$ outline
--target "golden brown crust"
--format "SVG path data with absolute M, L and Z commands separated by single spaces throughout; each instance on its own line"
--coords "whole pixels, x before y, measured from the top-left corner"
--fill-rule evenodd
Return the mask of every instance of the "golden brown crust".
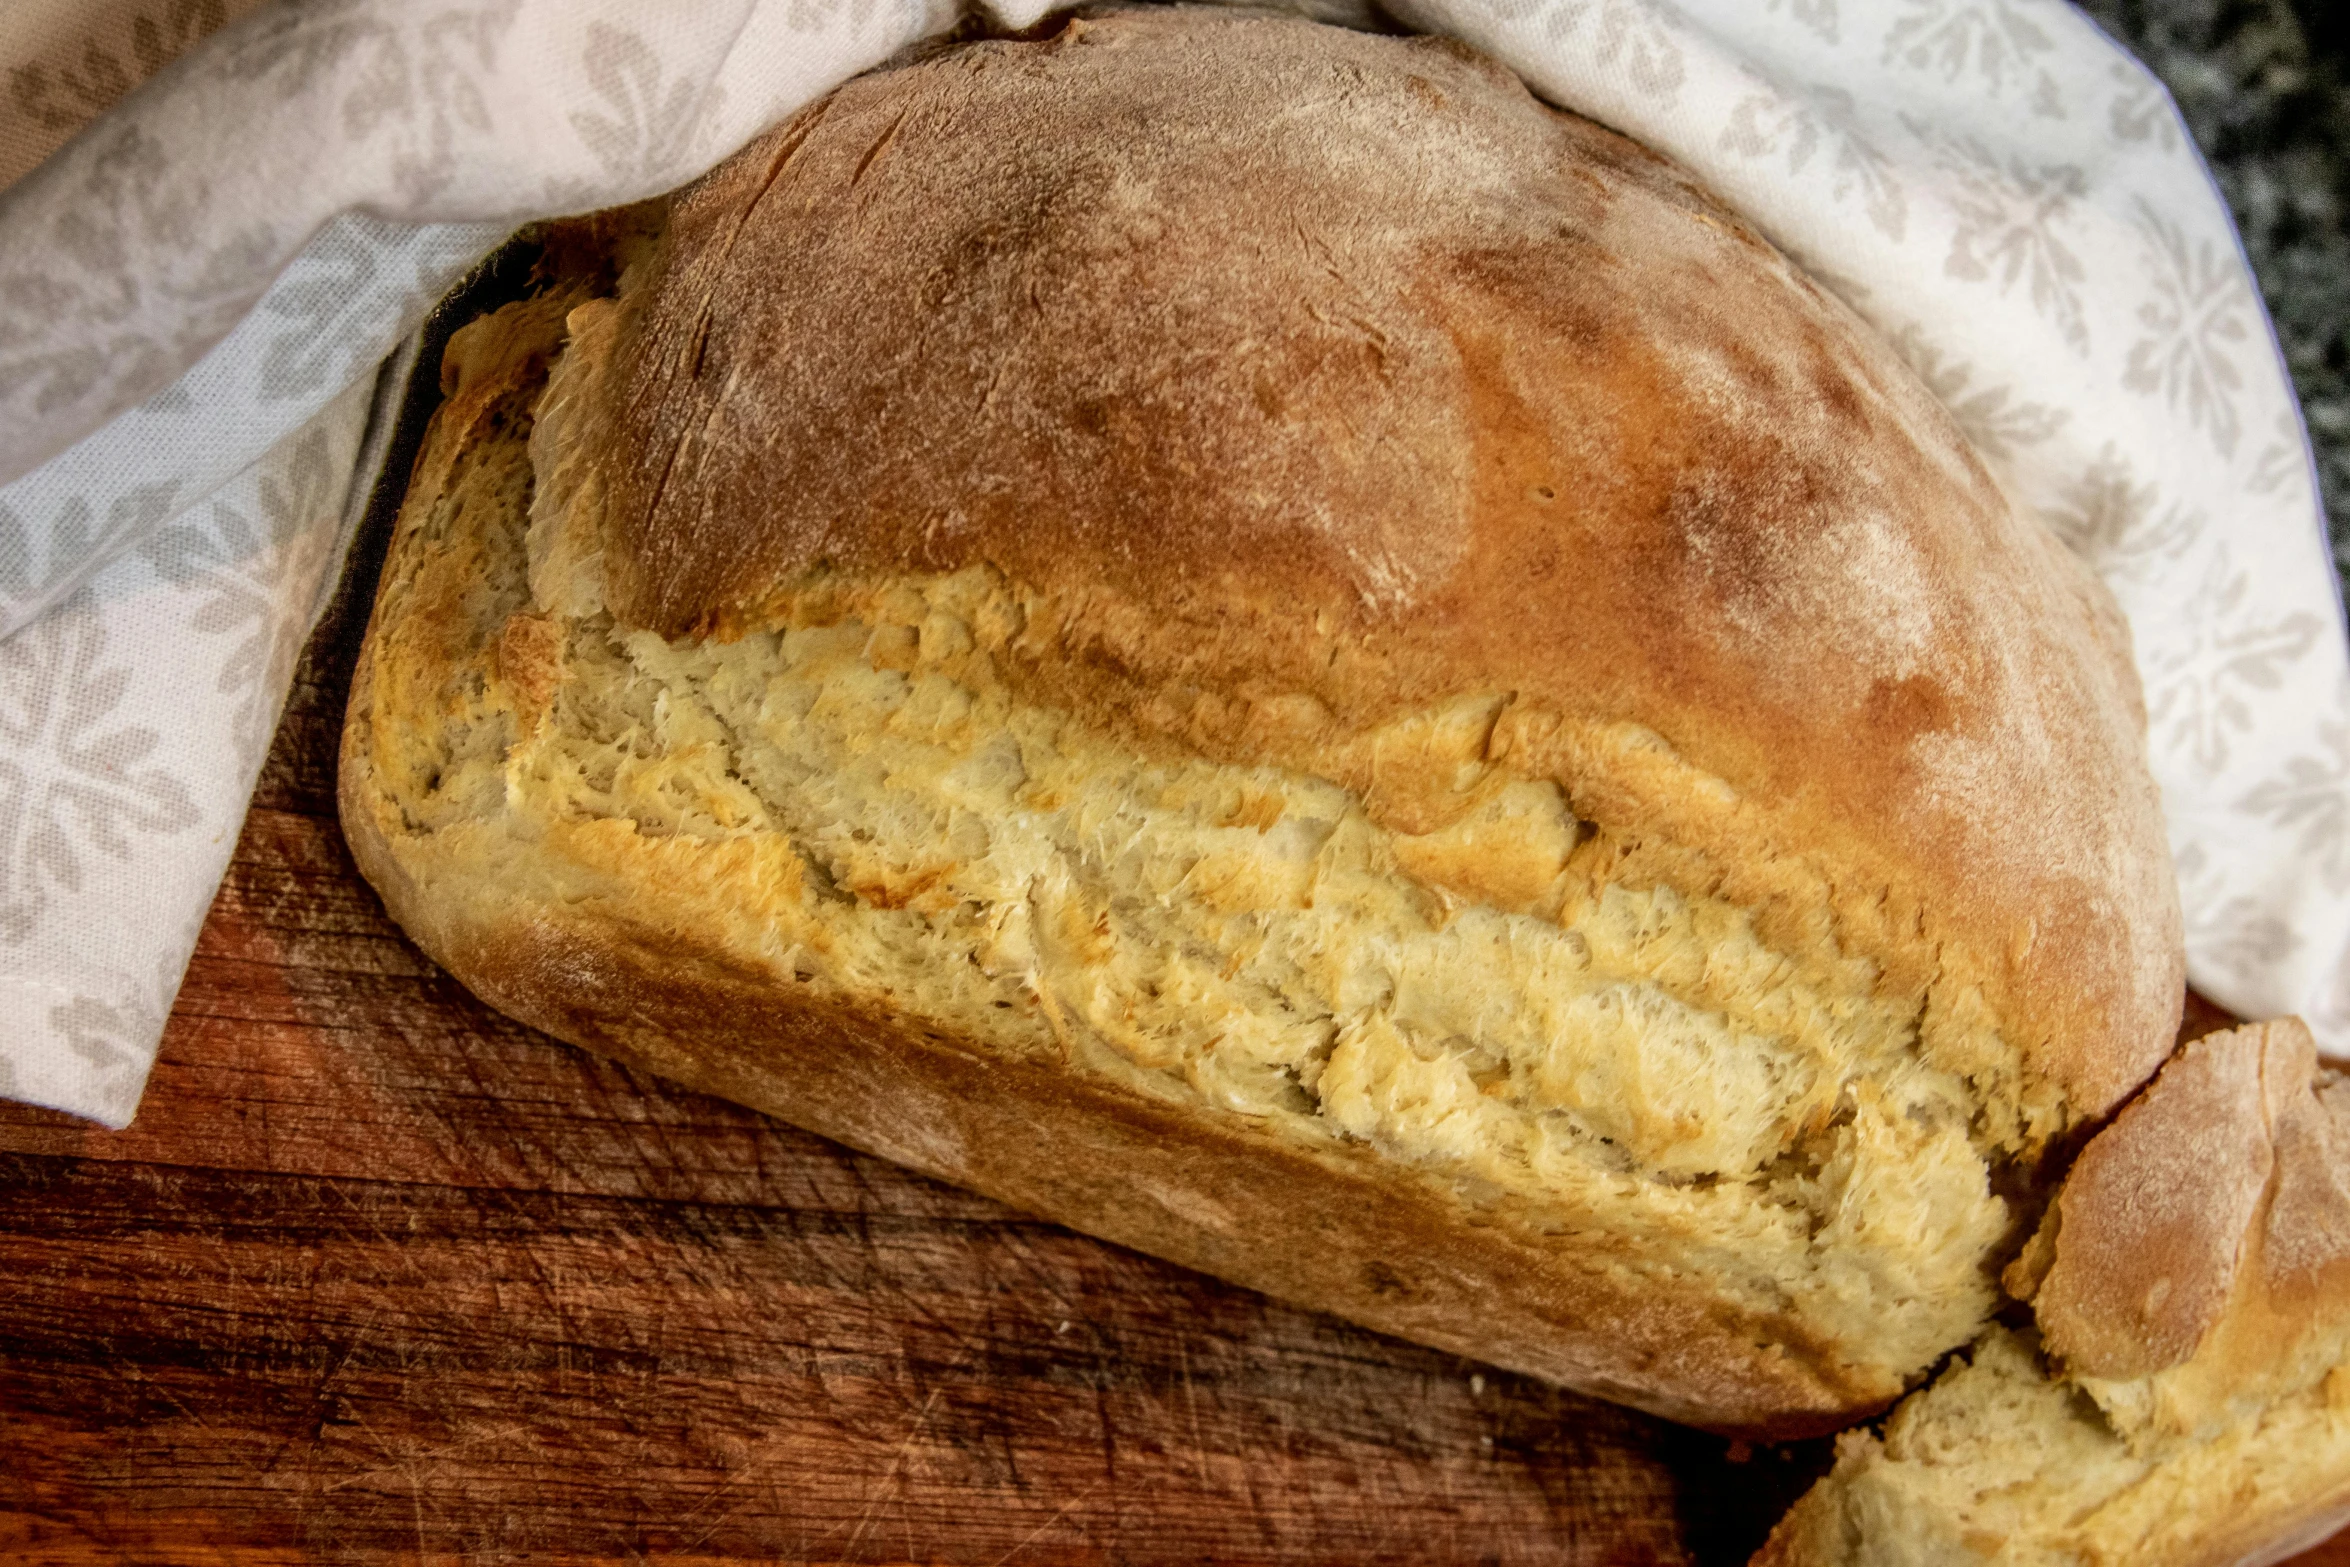
M 2076 1160 L 2045 1230 L 2053 1244 L 2048 1274 L 2031 1296 L 2048 1347 L 2084 1375 L 2141 1377 L 2188 1359 L 2226 1307 L 2249 1226 L 2274 1173 L 2272 1139 L 2262 1095 L 2262 1051 L 2233 1031 L 2189 1044 Z
M 2350 1348 L 2350 1082 L 2318 1068 L 2313 1039 L 2299 1019 L 2288 1018 L 2208 1036 L 2188 1045 L 2078 1158 L 2044 1228 L 2051 1262 L 2036 1288 L 2020 1277 L 2048 1347 L 2126 1429 L 2157 1435 L 2192 1433 L 2320 1376 Z
M 1756 1567 L 1898 1567 L 1903 1564 L 2131 1562 L 2149 1567 L 2243 1567 L 2280 1560 L 2332 1533 L 2350 1506 L 2350 1081 L 2319 1070 L 2307 1027 L 2290 1018 L 2195 1038 L 2081 1153 L 2037 1237 L 2008 1271 L 2009 1287 L 2034 1306 L 2037 1335 L 1992 1331 L 1932 1386 L 1896 1407 L 1879 1434 L 1854 1431 L 1840 1441 L 1837 1467 L 1777 1526 Z
M 1882 1405 L 1980 1320 L 2013 1218 L 1994 1182 L 2026 1188 L 2051 1137 L 2128 1089 L 2156 1058 L 2178 1006 L 2176 916 L 2111 607 L 2046 538 L 2018 524 L 1922 388 L 1848 317 L 1676 174 L 1457 51 L 1252 16 L 1111 15 L 1042 44 L 986 44 L 855 84 L 689 191 L 615 302 L 589 279 L 468 329 L 404 511 L 345 731 L 343 808 L 355 855 L 419 944 L 487 998 L 542 1027 L 1073 1224 L 1385 1328 L 1721 1429 L 1776 1437 L 1825 1430 Z M 1427 912 L 1331 928 L 1376 943 L 1483 922 L 1497 948 L 1553 951 L 1572 980 L 1405 1038 L 1383 1008 L 1285 990 L 1239 1023 L 1319 1018 L 1331 1036 L 1290 1061 L 1311 1116 L 1232 1104 L 1073 1045 L 1055 986 L 1103 997 L 1103 1031 L 1182 1008 L 1147 975 L 1119 992 L 1112 916 L 1194 873 L 1062 901 L 1020 984 L 951 922 L 1047 909 L 917 832 L 902 863 L 783 810 L 746 775 L 807 762 L 762 726 L 793 701 L 782 646 L 843 631 L 857 650 L 838 678 L 923 677 L 942 710 L 994 692 L 1092 758 L 1207 759 L 1247 786 L 1219 829 L 1295 827 L 1280 800 L 1319 788 L 1329 820 L 1368 821 L 1373 888 Z M 1605 1032 L 1543 1034 L 1555 1000 L 1597 996 L 1613 1018 L 1671 1015 L 1683 1053 L 1609 1057 Z M 908 950 L 972 973 L 978 1027 L 949 1026 L 890 989 Z M 1236 893 L 1239 933 L 1182 983 L 1231 979 L 1286 910 Z M 792 942 L 845 951 L 853 913 L 940 923 L 796 972 Z M 668 749 L 667 721 L 730 680 L 750 695 Z M 1686 1088 L 1756 1082 L 1754 1127 Z M 1529 1062 L 1482 1056 L 1487 1027 L 1535 1037 Z M 978 115 L 1012 171 L 968 157 Z M 937 803 L 893 782 L 877 793 L 921 816 Z M 1615 930 L 1632 956 L 1571 949 Z M 676 783 L 623 799 L 628 770 Z
M 2016 518 L 1946 416 L 1889 350 L 1687 179 L 1628 141 L 1536 103 L 1512 77 L 1451 44 L 1346 34 L 1288 19 L 1166 10 L 1074 21 L 1049 41 L 984 43 L 850 84 L 682 194 L 660 253 L 622 307 L 611 383 L 590 399 L 584 443 L 606 454 L 605 589 L 620 618 L 673 634 L 754 628 L 809 566 L 939 572 L 986 561 L 1025 595 L 1025 674 L 1046 698 L 1217 758 L 1326 768 L 1332 740 L 1469 690 L 1512 694 L 1498 740 L 1604 825 L 1686 850 L 1682 875 L 1800 927 L 1824 918 L 1932 1015 L 1986 1001 L 2010 1047 L 2084 1115 L 2109 1111 L 2169 1050 L 2181 991 L 2177 913 L 2127 653 L 2103 595 L 2036 526 Z M 1736 791 L 1742 810 L 1703 813 L 1591 762 L 1583 735 L 1629 722 Z M 1322 719 L 1303 735 L 1241 720 L 1252 705 L 1306 695 Z
M 1446 1184 L 1354 1146 L 1303 1147 L 1268 1130 L 1137 1097 L 1086 1077 L 1015 1059 L 872 1009 L 805 1003 L 779 1008 L 772 977 L 683 956 L 674 935 L 601 909 L 552 912 L 542 921 L 482 933 L 467 971 L 496 977 L 482 992 L 503 1010 L 570 1041 L 1032 1212 L 1065 1218 L 1086 1232 L 1377 1329 L 1731 1434 L 1775 1440 L 1833 1430 L 1884 1397 L 1868 1379 L 1836 1380 L 1831 1357 L 1794 1318 L 1736 1313 L 1700 1280 L 1680 1287 L 1586 1237 L 1545 1237 L 1500 1205 L 1473 1205 Z
M 2078 1400 L 2023 1340 L 1996 1329 L 1932 1387 L 1905 1401 L 1885 1424 L 1884 1435 L 1855 1430 L 1839 1440 L 1837 1467 L 1779 1521 L 1752 1567 L 2157 1567 L 2267 1567 L 2320 1543 L 2350 1518 L 2350 1400 L 2314 1389 L 2200 1440 L 2141 1454 L 2076 1408 Z
M 647 840 L 626 823 L 534 823 L 531 843 L 469 825 L 422 837 L 383 765 L 379 722 L 418 731 L 479 720 L 476 670 L 493 675 L 524 719 L 545 673 L 521 614 L 485 643 L 479 597 L 515 566 L 484 547 L 490 526 L 461 524 L 468 510 L 512 508 L 514 456 L 568 297 L 557 293 L 480 322 L 450 345 L 449 394 L 421 450 L 352 692 L 341 757 L 340 806 L 353 857 L 396 919 L 429 954 L 498 1008 L 562 1038 L 1109 1239 L 1398 1334 L 1734 1435 L 1774 1440 L 1823 1433 L 1884 1404 L 1899 1388 L 1878 1365 L 1848 1363 L 1796 1315 L 1739 1308 L 1709 1279 L 1676 1279 L 1600 1230 L 1344 1142 L 1307 1146 L 1196 1103 L 1165 1102 L 837 997 L 780 993 L 774 971 L 733 960 L 688 919 L 688 885 L 723 886 L 708 857 L 756 859 L 773 847 Z M 554 877 L 561 896 L 518 899 L 514 888 L 530 877 Z M 423 542 L 424 523 L 446 510 L 461 525 Z

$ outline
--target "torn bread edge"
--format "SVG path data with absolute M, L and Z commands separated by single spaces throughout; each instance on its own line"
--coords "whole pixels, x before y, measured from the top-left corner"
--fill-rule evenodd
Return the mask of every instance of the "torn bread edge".
M 2350 1077 L 2320 1066 L 2306 1025 L 2290 1018 L 2206 1036 L 2184 1045 L 2155 1079 L 2086 1146 L 2037 1233 L 2003 1279 L 2031 1325 L 1995 1326 L 1880 1425 L 1842 1436 L 1834 1469 L 1785 1516 L 1755 1560 L 1756 1567 L 1941 1567 L 1945 1564 L 2133 1563 L 2148 1567 L 2243 1567 L 2279 1561 L 2350 1523 Z

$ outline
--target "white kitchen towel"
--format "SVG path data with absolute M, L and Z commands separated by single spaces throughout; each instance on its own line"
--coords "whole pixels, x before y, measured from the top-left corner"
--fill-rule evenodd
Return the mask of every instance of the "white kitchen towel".
M 194 47 L 0 197 L 0 596 L 0 1090 L 121 1124 L 133 1111 L 172 987 L 225 859 L 298 639 L 329 572 L 372 367 L 470 261 L 522 219 L 624 201 L 677 185 L 832 84 L 958 19 L 945 0 L 280 0 Z M 2006 485 L 2103 574 L 2133 621 L 2189 921 L 2191 977 L 2219 1002 L 2249 1013 L 2308 1012 L 2336 1049 L 2350 1049 L 2350 656 L 2296 407 L 2224 209 L 2158 83 L 2060 0 L 1401 0 L 1403 21 L 1477 42 L 1559 101 L 1684 161 L 1898 344 L 1970 432 Z M 1044 5 L 1006 0 L 993 19 L 1024 27 Z
M 131 551 L 113 556 L 75 593 L 0 646 L 0 963 L 0 1094 L 72 1110 L 116 1126 L 131 1119 L 202 920 L 231 854 L 302 643 L 339 556 L 375 376 L 352 384 L 203 501 L 142 530 Z
M 10 0 L 0 7 L 0 167 L 0 191 L 37 166 L 82 127 L 200 39 L 257 7 L 259 0 Z

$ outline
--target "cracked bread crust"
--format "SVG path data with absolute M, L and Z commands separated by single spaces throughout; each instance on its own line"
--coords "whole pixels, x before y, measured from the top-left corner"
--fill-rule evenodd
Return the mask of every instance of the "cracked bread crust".
M 2300 1018 L 2286 1018 L 2205 1037 L 2186 1046 L 2076 1160 L 2035 1242 L 2006 1278 L 2010 1291 L 2031 1302 L 2047 1349 L 2134 1442 L 2145 1443 L 2201 1435 L 2279 1398 L 2301 1392 L 2350 1358 L 2350 1080 L 2319 1065 L 2313 1037 Z
M 2350 1520 L 2350 1371 L 2336 1373 L 2189 1440 L 2142 1448 L 2125 1439 L 2047 1357 L 2035 1334 L 1994 1326 L 1931 1385 L 1898 1405 L 1879 1432 L 1858 1429 L 1839 1438 L 1837 1466 L 1787 1513 L 1753 1561 L 1754 1567 L 2266 1567 L 2317 1545 Z
M 2008 1287 L 2033 1307 L 2035 1331 L 1992 1330 L 1933 1384 L 1896 1407 L 1880 1432 L 1854 1431 L 1840 1440 L 1837 1466 L 1776 1527 L 1756 1567 L 1954 1567 L 2127 1562 L 2142 1567 L 2243 1567 L 2280 1560 L 2327 1537 L 2350 1515 L 2350 1083 L 2318 1065 L 2308 1028 L 2292 1017 L 2194 1040 L 2086 1146 L 2031 1246 L 2007 1272 Z
M 2176 924 L 2125 648 L 2095 586 L 2005 506 L 1930 399 L 1858 326 L 1685 181 L 1628 143 L 1549 110 L 1463 51 L 1254 16 L 1174 12 L 1102 15 L 1045 42 L 970 45 L 855 83 L 677 198 L 636 242 L 460 334 L 387 566 L 344 737 L 343 814 L 359 863 L 421 945 L 494 1004 L 555 1033 L 1082 1228 L 1356 1320 L 1717 1429 L 1774 1437 L 1826 1430 L 1882 1405 L 1982 1322 L 2050 1143 L 2159 1060 L 2179 1006 Z M 1288 274 L 1293 216 L 1378 278 L 1400 230 L 1436 268 L 1342 312 Z M 1201 159 L 1296 198 L 1221 207 L 1225 302 L 1201 281 Z M 1351 138 L 1404 173 L 1335 205 L 1307 176 Z M 1008 174 L 970 166 L 957 126 L 983 110 L 1029 126 Z M 1405 155 L 1428 138 L 1481 170 L 1472 212 Z M 1084 217 L 1148 209 L 1186 219 L 1143 246 Z M 1149 85 L 1206 70 L 1212 108 L 1190 112 Z M 1283 100 L 1307 167 L 1253 130 Z M 1096 312 L 1026 328 L 1005 297 Z M 826 321 L 792 316 L 792 289 L 838 289 Z M 1605 288 L 1563 301 L 1555 248 Z M 1073 168 L 1018 166 L 1069 144 Z
M 1507 71 L 1450 41 L 1373 37 L 1274 16 L 1152 8 L 1072 21 L 1045 42 L 981 42 L 847 84 L 680 195 L 654 257 L 596 330 L 609 355 L 573 362 L 582 517 L 606 606 L 671 637 L 759 627 L 808 568 L 946 573 L 984 562 L 1021 591 L 1029 628 L 1009 654 L 1016 679 L 1127 734 L 1236 761 L 1322 767 L 1333 742 L 1475 690 L 1509 694 L 1489 750 L 1575 794 L 1582 812 L 1672 844 L 1682 882 L 1719 888 L 1781 929 L 1827 925 L 1949 1027 L 1954 1066 L 2047 1131 L 2113 1110 L 2169 1053 L 2184 984 L 2179 915 L 2125 632 L 2103 589 L 2033 520 L 2016 517 L 1947 414 L 1890 348 L 1681 172 L 1624 138 L 1540 104 Z M 1596 735 L 1628 724 L 1653 734 L 1727 792 L 1708 799 L 1592 761 Z
M 353 688 L 342 754 L 342 818 L 358 865 L 417 943 L 493 1005 L 558 1037 L 1107 1238 L 1360 1322 L 1697 1424 L 1761 1438 L 1818 1433 L 1883 1404 L 1902 1384 L 1878 1345 L 1855 1352 L 1779 1300 L 1771 1282 L 1684 1278 L 1604 1213 L 1396 1157 L 1368 1140 L 1316 1132 L 1264 1102 L 1233 1110 L 1073 1033 L 1046 984 L 1003 970 L 960 1030 L 840 968 L 847 911 L 920 922 L 925 891 L 887 871 L 805 859 L 802 839 L 723 825 L 725 780 L 697 779 L 695 818 L 661 822 L 671 779 L 614 780 L 632 808 L 585 808 L 550 784 L 548 755 L 570 742 L 565 710 L 583 700 L 581 659 L 611 628 L 560 629 L 528 599 L 520 520 L 531 473 L 526 438 L 565 302 L 561 295 L 506 310 L 461 332 L 450 348 L 450 392 L 419 457 Z M 655 736 L 622 763 L 674 764 L 689 747 Z M 973 974 L 973 952 L 939 945 L 936 961 Z M 1799 1251 L 1810 1221 L 1782 1214 Z M 1962 1284 L 1978 1270 L 1971 1249 L 1956 1260 Z M 657 664 L 667 647 L 638 639 L 637 651 Z M 1256 834 L 1242 798 L 1235 830 Z

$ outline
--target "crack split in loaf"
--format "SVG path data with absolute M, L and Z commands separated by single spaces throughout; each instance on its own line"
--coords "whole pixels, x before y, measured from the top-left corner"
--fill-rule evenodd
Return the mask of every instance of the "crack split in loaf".
M 423 946 L 494 1003 L 542 1027 L 1079 1227 L 1357 1320 L 1725 1431 L 1824 1431 L 1888 1401 L 1985 1318 L 2055 1150 L 2150 1074 L 2169 1046 L 2181 997 L 2178 920 L 2123 631 L 2102 593 L 2037 527 L 2016 518 L 1942 410 L 1885 346 L 1685 176 L 1454 44 L 1358 34 L 1269 14 L 1173 9 L 1092 14 L 1044 38 L 957 43 L 849 83 L 658 208 L 558 235 L 545 292 L 461 333 L 388 563 L 345 734 L 343 809 L 360 863 Z
M 1873 1430 L 1842 1435 L 1835 1467 L 1780 1521 L 1754 1567 L 2257 1567 L 2308 1549 L 2350 1520 L 2350 1079 L 2319 1065 L 2308 1028 L 2291 1017 L 2204 1037 L 2188 1045 L 2082 1150 L 2029 1246 L 2007 1270 L 2006 1283 L 2035 1319 L 2028 1330 L 1998 1325 Z

